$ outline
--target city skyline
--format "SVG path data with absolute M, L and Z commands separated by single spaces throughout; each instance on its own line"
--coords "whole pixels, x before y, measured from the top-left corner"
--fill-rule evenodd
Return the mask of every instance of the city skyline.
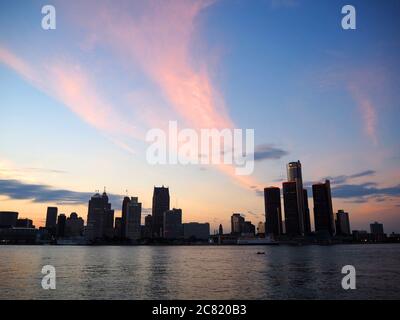
M 400 97 L 397 88 L 400 78 L 400 45 L 397 35 L 400 23 L 396 16 L 398 2 L 353 1 L 357 14 L 357 30 L 341 29 L 341 6 L 334 2 L 327 3 L 299 1 L 254 1 L 250 3 L 225 1 L 171 1 L 168 5 L 153 1 L 121 1 L 118 7 L 107 1 L 87 1 L 70 5 L 61 1 L 52 1 L 57 13 L 57 29 L 44 31 L 41 27 L 41 1 L 3 1 L 0 5 L 0 28 L 8 31 L 0 33 L 0 79 L 3 89 L 0 95 L 0 210 L 17 210 L 22 216 L 33 220 L 36 226 L 44 226 L 47 206 L 56 206 L 64 213 L 76 212 L 81 216 L 86 217 L 88 199 L 93 195 L 93 189 L 106 187 L 117 216 L 121 216 L 120 199 L 128 192 L 141 200 L 143 212 L 150 212 L 152 205 L 152 186 L 167 184 L 173 191 L 169 205 L 182 208 L 186 221 L 208 221 L 215 230 L 221 223 L 228 228 L 232 212 L 241 212 L 254 222 L 264 221 L 264 187 L 279 186 L 286 180 L 285 164 L 300 159 L 303 164 L 303 186 L 308 192 L 308 200 L 312 203 L 311 184 L 330 180 L 334 213 L 342 209 L 350 214 L 352 229 L 366 229 L 371 221 L 381 221 L 389 233 L 400 231 L 400 185 L 398 127 Z M 224 166 L 208 165 L 149 165 L 145 158 L 146 149 L 145 134 L 151 128 L 166 128 L 169 120 L 177 121 L 182 128 L 255 128 L 255 171 L 250 177 L 238 177 Z

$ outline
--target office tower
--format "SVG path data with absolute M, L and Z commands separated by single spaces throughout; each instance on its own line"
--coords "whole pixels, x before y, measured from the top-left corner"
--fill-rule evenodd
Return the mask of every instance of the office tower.
M 153 195 L 152 208 L 152 224 L 153 222 L 152 231 L 153 237 L 163 237 L 163 221 L 164 213 L 170 209 L 170 202 L 169 189 L 163 186 L 161 187 L 154 187 Z
M 291 162 L 287 164 L 287 176 L 288 182 L 296 182 L 297 207 L 298 205 L 297 213 L 298 211 L 298 230 L 300 235 L 304 235 L 305 231 L 304 222 L 305 218 L 304 197 L 302 174 L 302 169 L 300 161 L 295 162 Z
M 338 211 L 336 214 L 336 234 L 339 235 L 351 235 L 351 231 L 350 227 L 349 216 L 347 212 L 344 212 L 344 210 L 338 210 Z
M 18 217 L 18 212 L 6 211 L 0 211 L 0 228 L 12 228 L 16 226 Z
M 257 228 L 257 234 L 261 236 L 265 235 L 265 223 L 263 222 L 259 222 Z
M 190 223 L 184 223 L 183 226 L 183 233 L 184 239 L 201 240 L 208 240 L 210 235 L 210 227 L 209 223 L 204 223 L 192 222 Z
M 308 202 L 308 193 L 306 189 L 303 190 L 304 198 L 303 202 L 304 204 L 304 231 L 305 235 L 307 235 L 311 234 L 311 229 L 310 212 Z
M 114 227 L 114 236 L 117 238 L 121 238 L 123 233 L 121 229 L 122 227 L 122 217 L 117 217 L 115 218 Z
M 80 217 L 74 212 L 73 211 L 67 219 L 66 218 L 65 229 L 65 236 L 68 237 L 77 237 L 82 236 L 84 227 L 84 220 Z
M 290 236 L 298 236 L 302 235 L 300 226 L 299 211 L 296 182 L 283 182 L 283 196 L 284 200 L 285 220 L 285 224 L 286 234 Z
M 113 228 L 114 220 L 114 210 L 111 209 L 111 205 L 108 200 L 108 196 L 104 190 L 103 196 L 98 193 L 94 194 L 89 201 L 88 208 L 86 235 L 87 239 L 92 241 L 96 240 L 100 240 L 106 238 L 112 238 L 114 232 Z
M 33 221 L 30 219 L 24 218 L 22 219 L 17 219 L 16 227 L 19 228 L 35 228 L 34 224 L 33 226 Z
M 66 215 L 64 214 L 60 214 L 59 216 L 58 214 L 57 225 L 57 237 L 61 237 L 59 238 L 65 237 L 66 221 Z
M 256 229 L 254 225 L 249 221 L 244 221 L 244 222 L 241 229 L 241 234 L 247 236 L 254 236 L 256 231 Z
M 46 221 L 45 226 L 48 229 L 54 229 L 56 226 L 57 222 L 58 208 L 56 207 L 47 207 Z
M 152 215 L 146 215 L 145 219 L 144 220 L 143 234 L 142 237 L 147 239 L 152 237 Z
M 332 237 L 335 233 L 335 227 L 334 223 L 332 201 L 331 194 L 330 181 L 326 179 L 325 183 L 320 183 L 312 185 L 314 206 L 315 231 L 320 233 L 323 232 L 328 232 Z
M 370 233 L 374 235 L 383 235 L 384 233 L 384 231 L 383 224 L 377 222 L 373 222 L 375 223 L 370 224 Z
M 231 234 L 236 235 L 240 235 L 242 232 L 242 228 L 245 221 L 245 220 L 241 215 L 240 213 L 234 213 L 231 217 Z
M 223 235 L 223 227 L 221 223 L 219 226 L 219 235 Z
M 139 240 L 141 236 L 141 214 L 142 204 L 138 202 L 138 198 L 136 197 L 131 197 L 131 198 L 128 204 L 127 202 L 126 213 L 126 217 L 125 230 L 124 232 L 126 239 L 131 240 Z
M 130 198 L 127 196 L 125 196 L 123 200 L 122 207 L 121 226 L 121 232 L 120 237 L 122 238 L 126 238 L 127 212 L 127 208 L 130 201 Z
M 172 210 L 168 210 L 164 212 L 163 223 L 163 237 L 166 239 L 178 239 L 183 237 L 182 215 L 182 210 L 173 208 Z
M 277 187 L 269 187 L 264 189 L 265 218 L 265 233 L 275 236 L 278 236 L 282 234 L 282 223 L 281 204 L 280 189 Z

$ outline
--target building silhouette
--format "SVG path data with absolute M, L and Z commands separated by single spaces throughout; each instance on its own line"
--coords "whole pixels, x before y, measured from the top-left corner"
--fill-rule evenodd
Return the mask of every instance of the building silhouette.
M 351 231 L 349 219 L 349 214 L 343 210 L 338 210 L 338 211 L 336 214 L 336 234 L 338 235 L 342 235 L 346 236 L 351 235 Z
M 64 236 L 65 238 L 66 222 L 66 215 L 62 213 L 59 216 L 58 214 L 57 223 L 57 237 L 63 238 Z
M 84 227 L 84 220 L 80 217 L 74 212 L 73 211 L 67 219 L 66 218 L 65 227 L 65 236 L 68 237 L 77 237 L 82 236 Z
M 297 228 L 300 235 L 305 235 L 305 213 L 304 196 L 304 192 L 302 174 L 302 167 L 300 161 L 296 162 L 291 162 L 287 164 L 287 178 L 288 182 L 292 182 L 296 183 L 296 193 L 297 201 L 296 201 L 298 209 L 297 210 L 298 217 Z
M 221 223 L 219 226 L 218 233 L 219 235 L 223 235 L 223 227 Z
M 145 219 L 144 220 L 144 224 L 143 228 L 142 237 L 143 238 L 147 239 L 152 237 L 152 215 L 146 215 Z
M 131 197 L 129 202 L 127 204 L 126 209 L 125 222 L 125 226 L 123 225 L 121 226 L 125 228 L 124 233 L 126 239 L 131 240 L 139 240 L 141 237 L 141 216 L 142 204 L 138 201 L 138 197 Z
M 242 230 L 245 220 L 240 213 L 233 213 L 231 217 L 231 234 L 234 235 L 240 235 L 242 231 Z
M 45 226 L 47 229 L 51 229 L 56 227 L 57 223 L 58 208 L 56 207 L 47 207 L 46 221 Z
M 377 222 L 373 222 L 375 223 L 370 224 L 370 233 L 374 235 L 383 235 L 384 233 L 384 231 L 383 224 Z
M 164 212 L 163 225 L 163 238 L 168 239 L 178 239 L 183 237 L 182 213 L 182 210 L 180 209 L 173 208 L 172 210 L 168 210 Z
M 154 187 L 153 195 L 152 208 L 152 236 L 156 238 L 162 238 L 164 233 L 163 232 L 163 228 L 164 212 L 170 210 L 170 198 L 169 191 L 168 187 L 161 186 L 163 187 Z
M 313 194 L 314 208 L 315 229 L 316 233 L 328 233 L 332 237 L 335 233 L 335 225 L 333 215 L 332 199 L 331 194 L 330 181 L 326 179 L 325 183 L 320 183 L 312 185 Z
M 265 233 L 274 236 L 278 236 L 282 234 L 282 219 L 281 202 L 280 189 L 277 187 L 269 187 L 264 189 L 264 194 L 265 216 Z
M 33 226 L 33 221 L 31 219 L 23 218 L 21 219 L 17 219 L 16 227 L 19 228 L 35 228 L 34 224 Z
M 296 182 L 283 182 L 283 193 L 285 216 L 285 226 L 286 234 L 290 236 L 301 236 L 302 232 L 300 226 L 300 222 L 301 224 L 300 218 L 297 193 L 297 186 Z
M 131 199 L 127 196 L 125 196 L 123 200 L 122 207 L 121 223 L 120 228 L 120 232 L 119 237 L 121 238 L 125 238 L 127 237 L 126 233 L 127 225 L 127 216 L 128 212 L 127 209 Z
M 11 228 L 16 227 L 17 222 L 18 218 L 18 212 L 8 211 L 0 211 L 0 228 Z
M 100 240 L 107 238 L 112 238 L 114 233 L 114 227 L 113 229 L 114 219 L 114 212 L 111 208 L 108 197 L 105 191 L 101 196 L 99 193 L 94 194 L 89 201 L 86 234 L 86 238 L 91 241 Z
M 191 223 L 184 223 L 183 226 L 183 235 L 184 239 L 203 240 L 208 240 L 210 236 L 210 227 L 209 223 L 208 223 L 189 222 Z

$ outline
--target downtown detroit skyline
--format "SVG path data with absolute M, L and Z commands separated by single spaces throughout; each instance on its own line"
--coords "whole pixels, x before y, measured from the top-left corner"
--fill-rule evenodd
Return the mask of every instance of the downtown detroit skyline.
M 242 212 L 253 222 L 264 221 L 263 187 L 280 186 L 286 179 L 286 162 L 301 160 L 304 184 L 308 187 L 327 178 L 331 180 L 334 210 L 343 209 L 350 214 L 352 229 L 365 229 L 373 221 L 383 222 L 387 233 L 400 230 L 399 110 L 400 56 L 399 21 L 396 16 L 400 9 L 399 1 L 331 1 L 271 0 L 243 1 L 117 1 L 52 2 L 7 0 L 0 3 L 0 210 L 16 210 L 23 217 L 33 219 L 37 227 L 43 225 L 47 206 L 56 205 L 62 213 L 76 212 L 86 218 L 88 200 L 95 190 L 106 186 L 109 194 L 138 196 L 143 204 L 143 215 L 150 212 L 153 185 L 167 185 L 171 191 L 171 206 L 182 208 L 186 221 L 211 222 L 211 231 L 221 223 L 228 226 L 232 212 Z M 224 166 L 206 165 L 149 165 L 146 160 L 146 132 L 153 128 L 167 128 L 169 121 L 177 121 L 181 128 L 249 128 L 255 130 L 255 170 L 251 176 L 238 176 Z M 357 30 L 343 30 L 341 8 L 346 4 L 353 4 L 357 13 Z M 55 30 L 43 30 L 41 7 L 50 3 L 56 8 L 57 26 Z M 119 196 L 111 199 L 117 215 L 121 213 Z

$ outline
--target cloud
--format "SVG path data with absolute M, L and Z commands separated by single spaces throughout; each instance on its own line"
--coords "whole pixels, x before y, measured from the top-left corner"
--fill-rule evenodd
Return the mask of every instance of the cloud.
M 254 160 L 256 161 L 260 161 L 268 159 L 279 159 L 289 154 L 288 153 L 288 152 L 282 149 L 273 146 L 268 144 L 264 144 L 256 146 L 254 154 Z
M 376 171 L 372 170 L 366 170 L 364 171 L 349 175 L 329 176 L 322 179 L 323 180 L 330 180 L 331 182 L 331 184 L 341 184 L 345 183 L 350 180 L 362 177 L 365 177 L 375 175 Z
M 400 184 L 392 187 L 386 187 L 382 188 L 376 187 L 376 183 L 365 183 L 363 184 L 349 184 L 339 185 L 332 188 L 332 193 L 333 197 L 346 199 L 347 198 L 373 197 L 380 196 L 393 196 L 395 197 L 400 196 Z
M 60 205 L 68 205 L 87 204 L 93 193 L 87 192 L 80 192 L 62 189 L 57 189 L 44 184 L 32 184 L 21 182 L 23 181 L 8 179 L 0 179 L 0 195 L 9 197 L 9 198 L 17 200 L 30 200 L 37 203 L 56 203 Z M 110 201 L 118 207 L 122 201 L 122 196 L 110 194 L 108 194 Z

